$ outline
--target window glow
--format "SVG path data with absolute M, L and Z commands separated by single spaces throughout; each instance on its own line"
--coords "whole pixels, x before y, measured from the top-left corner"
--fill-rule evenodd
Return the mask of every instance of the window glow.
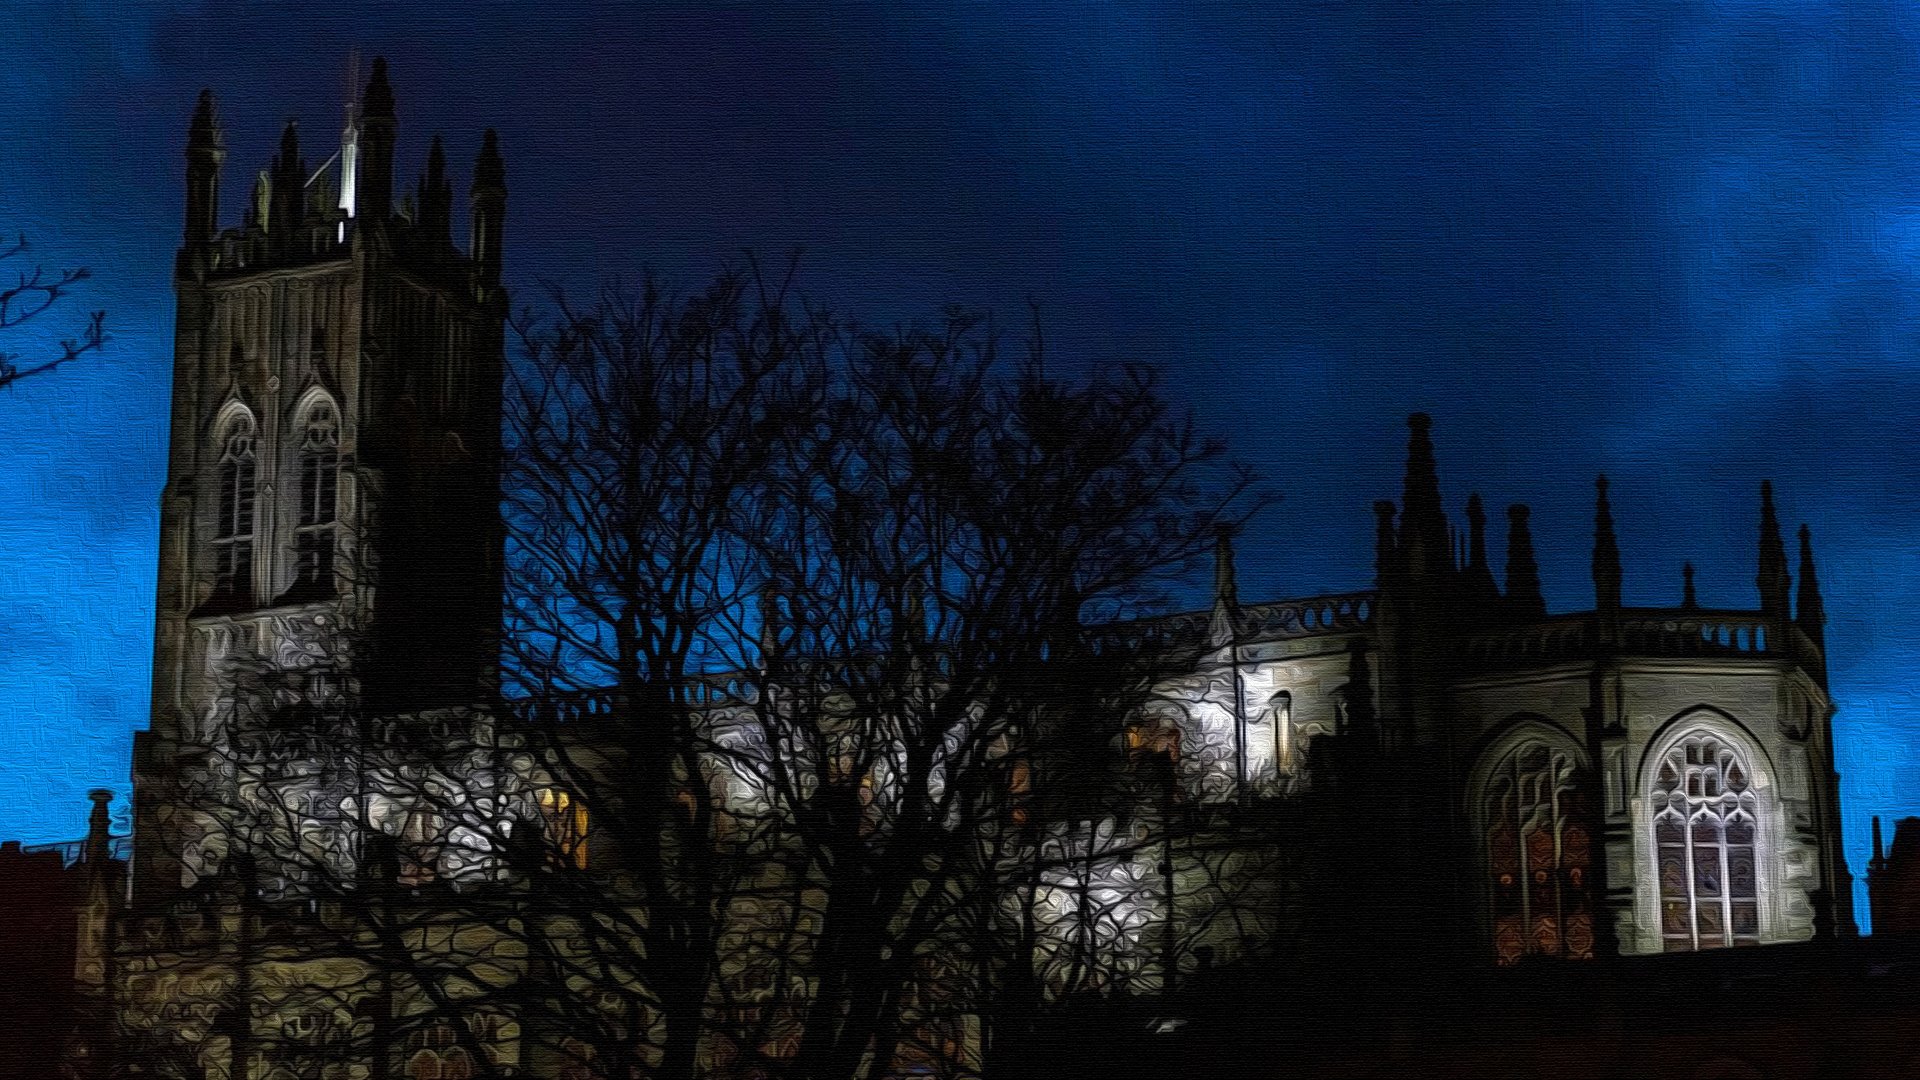
M 1685 951 L 1760 943 L 1757 863 L 1758 807 L 1750 767 L 1738 751 L 1714 735 L 1702 732 L 1687 736 L 1669 750 L 1660 765 L 1650 797 L 1660 890 L 1662 939 L 1665 951 Z

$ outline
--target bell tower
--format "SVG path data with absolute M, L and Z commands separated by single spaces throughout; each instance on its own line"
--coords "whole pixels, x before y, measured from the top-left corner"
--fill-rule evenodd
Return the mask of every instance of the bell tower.
M 393 202 L 399 120 L 384 60 L 376 59 L 335 151 L 312 171 L 291 121 L 269 166 L 258 173 L 242 224 L 221 229 L 220 178 L 227 153 L 213 95 L 203 91 L 188 130 L 184 232 L 175 273 L 177 311 L 168 477 L 162 496 L 152 718 L 135 749 L 136 898 L 161 899 L 218 858 L 196 850 L 190 793 L 217 787 L 241 668 L 272 670 L 294 696 L 352 694 L 356 711 L 385 717 L 486 701 L 496 683 L 503 532 L 498 509 L 504 298 L 500 280 L 506 173 L 493 131 L 484 134 L 473 175 L 471 253 L 450 242 L 451 186 L 437 137 L 413 201 Z

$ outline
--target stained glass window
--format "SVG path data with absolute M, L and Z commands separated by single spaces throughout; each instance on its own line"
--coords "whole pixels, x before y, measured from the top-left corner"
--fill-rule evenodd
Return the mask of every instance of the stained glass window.
M 1482 804 L 1496 962 L 1509 966 L 1532 954 L 1591 959 L 1595 945 L 1590 879 L 1591 842 L 1586 795 L 1576 763 L 1570 754 L 1539 742 L 1528 742 L 1511 751 L 1490 774 Z
M 240 415 L 231 420 L 226 427 L 219 467 L 217 519 L 214 532 L 215 576 L 214 601 L 227 606 L 244 606 L 251 596 L 253 553 L 256 460 L 254 446 L 255 427 L 250 416 Z
M 1667 952 L 1759 944 L 1757 836 L 1758 806 L 1747 761 L 1728 742 L 1703 731 L 1680 740 L 1662 757 L 1650 797 L 1660 893 L 1662 941 Z

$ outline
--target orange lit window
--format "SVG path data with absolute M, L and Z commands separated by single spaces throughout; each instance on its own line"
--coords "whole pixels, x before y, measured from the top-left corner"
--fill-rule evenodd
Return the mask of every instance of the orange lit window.
M 1015 761 L 1012 766 L 1009 779 L 1010 811 L 1010 819 L 1013 825 L 1026 825 L 1030 819 L 1029 806 L 1031 798 L 1031 765 L 1025 761 Z
M 545 788 L 537 791 L 537 800 L 541 810 L 545 835 L 551 847 L 554 861 L 562 865 L 570 864 L 577 869 L 587 869 L 587 856 L 588 815 L 586 807 L 563 789 Z

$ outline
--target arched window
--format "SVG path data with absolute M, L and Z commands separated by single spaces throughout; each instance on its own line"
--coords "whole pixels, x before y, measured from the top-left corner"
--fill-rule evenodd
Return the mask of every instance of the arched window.
M 241 412 L 227 423 L 222 436 L 222 454 L 219 462 L 217 518 L 214 531 L 215 579 L 214 602 L 224 607 L 245 608 L 251 600 L 254 537 L 256 465 L 255 450 L 255 428 L 251 416 Z
M 323 399 L 314 403 L 307 411 L 301 429 L 299 454 L 298 519 L 295 528 L 295 589 L 304 598 L 319 598 L 333 594 L 340 431 L 339 415 L 332 403 Z
M 1676 742 L 1661 758 L 1650 797 L 1660 890 L 1662 937 L 1665 951 L 1683 951 L 1760 943 L 1756 845 L 1759 820 L 1750 764 L 1730 743 L 1708 732 L 1694 732 Z
M 1570 752 L 1530 740 L 1507 754 L 1488 776 L 1482 808 L 1491 891 L 1493 933 L 1496 961 L 1507 966 L 1529 955 L 1562 956 L 1584 959 L 1593 957 L 1594 929 L 1590 888 L 1591 848 L 1586 802 L 1577 763 Z
M 1278 773 L 1281 777 L 1291 776 L 1297 769 L 1297 751 L 1292 719 L 1292 697 L 1290 691 L 1280 690 L 1271 697 L 1269 707 L 1275 734 L 1275 760 Z
M 447 1025 L 438 1024 L 412 1033 L 407 1038 L 407 1080 L 468 1080 L 473 1074 L 472 1061 L 465 1048 L 459 1045 L 456 1033 Z

